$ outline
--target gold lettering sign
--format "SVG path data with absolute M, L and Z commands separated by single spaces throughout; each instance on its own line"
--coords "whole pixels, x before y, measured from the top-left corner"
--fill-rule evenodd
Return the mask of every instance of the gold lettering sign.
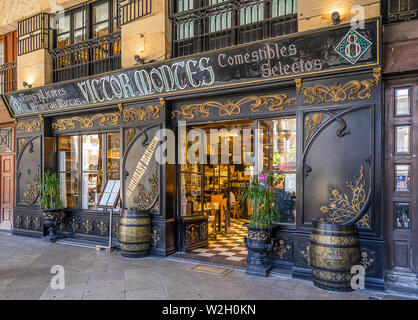
M 130 198 L 137 185 L 138 185 L 148 166 L 151 160 L 153 154 L 158 144 L 159 140 L 157 137 L 154 137 L 142 156 L 140 160 L 139 160 L 134 173 L 130 182 L 129 183 L 127 190 L 127 197 Z

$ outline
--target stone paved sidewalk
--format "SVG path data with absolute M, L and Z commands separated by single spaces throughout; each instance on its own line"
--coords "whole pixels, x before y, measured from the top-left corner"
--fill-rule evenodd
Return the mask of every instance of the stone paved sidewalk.
M 159 258 L 125 259 L 118 253 L 99 252 L 92 249 L 45 242 L 38 239 L 16 236 L 0 232 L 0 300 L 13 299 L 153 299 L 219 299 L 223 300 L 234 299 L 340 299 L 369 299 L 369 297 L 377 297 L 383 299 L 399 299 L 404 297 L 384 294 L 366 290 L 362 290 L 351 293 L 334 293 L 315 288 L 310 281 L 297 280 L 281 276 L 271 276 L 267 278 L 248 277 L 243 271 L 235 270 L 224 276 L 208 274 L 189 270 L 194 264 Z M 52 276 L 50 272 L 52 265 L 62 265 L 65 269 L 65 290 L 52 290 L 50 284 Z

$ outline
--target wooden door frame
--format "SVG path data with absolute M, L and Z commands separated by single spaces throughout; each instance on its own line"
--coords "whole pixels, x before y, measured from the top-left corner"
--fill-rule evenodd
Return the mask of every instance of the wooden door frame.
M 12 173 L 13 179 L 13 200 L 13 204 L 11 218 L 11 225 L 13 230 L 13 209 L 15 208 L 16 204 L 16 127 L 15 122 L 6 122 L 4 123 L 0 123 L 0 128 L 8 127 L 12 127 L 13 132 L 12 133 L 12 152 L 6 153 L 0 153 L 0 201 L 1 201 L 2 183 L 2 172 L 1 168 L 4 155 L 5 156 L 13 156 L 13 175 Z M 2 222 L 3 212 L 0 211 L 0 224 Z M 1 206 L 1 202 L 0 203 L 0 209 L 1 211 Z
M 418 254 L 417 250 L 418 242 L 418 161 L 418 93 L 418 82 L 416 77 L 405 77 L 401 79 L 386 79 L 385 84 L 384 96 L 385 102 L 385 135 L 384 172 L 383 208 L 386 208 L 383 214 L 384 220 L 384 230 L 386 242 L 386 266 L 389 270 L 413 272 L 418 272 Z M 410 192 L 406 193 L 398 192 L 394 191 L 395 179 L 394 165 L 400 163 L 410 164 Z M 395 154 L 395 125 L 410 125 L 410 154 Z M 395 116 L 395 90 L 401 88 L 410 88 L 410 109 L 411 115 L 405 116 Z M 405 202 L 410 204 L 409 230 L 395 229 L 395 202 Z M 396 246 L 405 246 L 408 262 L 406 267 L 400 267 L 396 265 L 397 257 Z

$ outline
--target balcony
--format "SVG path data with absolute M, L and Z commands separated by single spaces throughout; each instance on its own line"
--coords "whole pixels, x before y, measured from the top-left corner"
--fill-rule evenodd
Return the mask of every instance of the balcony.
M 381 2 L 382 6 L 382 12 L 383 20 L 384 24 L 391 24 L 403 22 L 407 22 L 413 20 L 418 20 L 418 0 L 385 0 Z
M 75 79 L 117 70 L 121 68 L 121 36 L 120 32 L 116 32 L 96 38 L 91 39 L 67 46 L 54 49 L 50 51 L 53 59 L 53 81 L 58 82 Z
M 0 66 L 0 94 L 8 93 L 9 92 L 16 91 L 17 87 L 16 86 L 16 61 L 14 61 L 1 65 Z
M 173 23 L 173 56 L 176 57 L 189 55 L 216 49 L 228 47 L 297 32 L 297 0 L 226 0 L 222 2 L 214 1 L 207 2 L 216 4 L 205 6 L 176 13 L 171 16 Z

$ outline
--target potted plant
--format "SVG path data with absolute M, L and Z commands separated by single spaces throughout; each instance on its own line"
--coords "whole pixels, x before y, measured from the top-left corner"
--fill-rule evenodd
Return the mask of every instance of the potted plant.
M 57 174 L 48 170 L 44 172 L 44 176 L 40 183 L 40 203 L 42 211 L 43 219 L 43 223 L 44 227 L 48 228 L 48 234 L 46 238 L 47 239 L 54 242 L 62 236 L 58 227 L 63 218 L 63 213 L 62 209 L 63 205 L 60 196 L 59 184 L 59 180 Z
M 243 238 L 245 246 L 248 250 L 247 266 L 246 273 L 256 275 L 267 276 L 272 267 L 264 265 L 264 258 L 271 249 L 271 235 L 273 227 L 273 222 L 279 220 L 279 213 L 276 209 L 271 190 L 271 181 L 272 177 L 270 173 L 265 174 L 261 173 L 258 177 L 251 179 L 249 187 L 244 193 L 241 201 L 244 202 L 248 201 L 253 205 L 254 211 L 249 223 L 244 225 L 248 230 L 248 237 Z

